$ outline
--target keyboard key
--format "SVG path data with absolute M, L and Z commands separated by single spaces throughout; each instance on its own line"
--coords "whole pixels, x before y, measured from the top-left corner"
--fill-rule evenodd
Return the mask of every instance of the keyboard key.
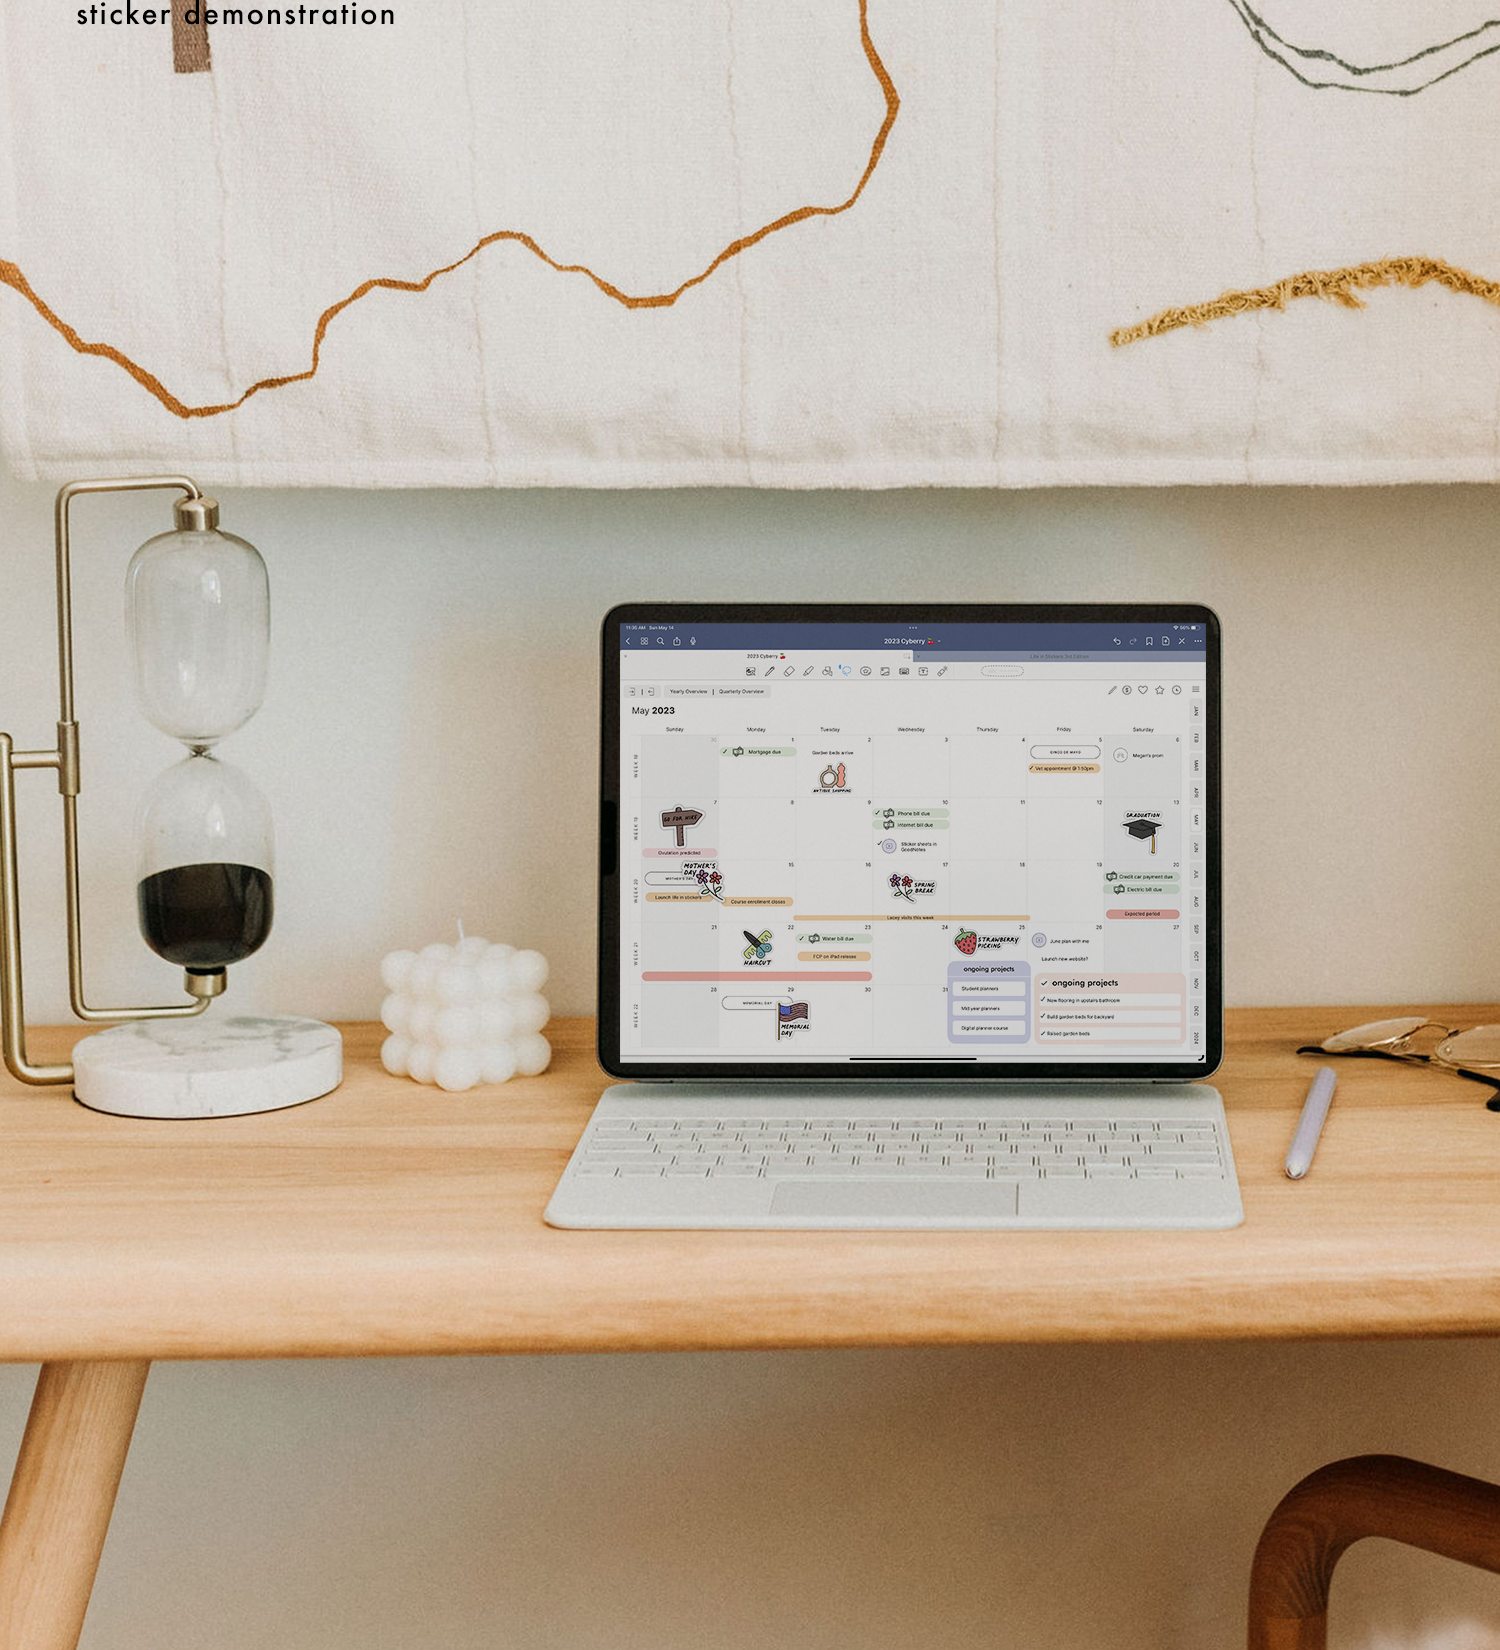
M 661 1176 L 663 1166 L 633 1162 L 619 1167 L 617 1172 L 621 1177 L 638 1176 Z

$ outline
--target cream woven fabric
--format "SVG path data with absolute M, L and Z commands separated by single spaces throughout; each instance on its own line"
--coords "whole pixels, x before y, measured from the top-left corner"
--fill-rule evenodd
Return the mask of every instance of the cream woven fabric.
M 1493 479 L 1500 475 L 1500 305 L 1432 284 L 1367 291 L 1362 309 L 1306 298 L 1113 347 L 1109 336 L 1164 310 L 1318 271 L 1421 256 L 1500 280 L 1500 196 L 1487 176 L 1500 128 L 1500 36 L 1480 0 L 1080 0 L 808 0 L 394 0 L 394 24 L 264 21 L 268 6 L 208 25 L 209 70 L 176 73 L 171 25 L 79 25 L 73 5 L 0 0 L 0 445 L 22 477 L 184 465 L 219 484 L 848 486 Z

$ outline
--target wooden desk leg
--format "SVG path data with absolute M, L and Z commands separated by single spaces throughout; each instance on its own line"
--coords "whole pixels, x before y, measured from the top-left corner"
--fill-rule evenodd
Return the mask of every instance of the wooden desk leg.
M 149 1368 L 148 1362 L 61 1362 L 42 1365 L 0 1527 L 0 1650 L 76 1650 Z

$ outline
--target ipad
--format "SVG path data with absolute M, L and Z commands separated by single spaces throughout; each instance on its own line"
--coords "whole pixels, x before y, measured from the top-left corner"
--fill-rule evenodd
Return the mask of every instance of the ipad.
M 635 1078 L 1192 1080 L 1210 1075 L 1222 1057 L 1219 769 L 1219 625 L 1201 605 L 739 605 L 644 603 L 615 608 L 603 623 L 598 1055 L 610 1074 Z

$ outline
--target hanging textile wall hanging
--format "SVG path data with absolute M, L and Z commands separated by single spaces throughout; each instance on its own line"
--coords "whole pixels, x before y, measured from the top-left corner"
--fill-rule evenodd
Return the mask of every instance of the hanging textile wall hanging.
M 1485 164 L 1500 133 L 1500 26 L 1477 0 L 1080 0 L 639 0 L 396 0 L 392 3 L 153 9 L 0 0 L 0 446 L 23 478 L 166 463 L 238 484 L 895 486 L 1264 481 L 1339 483 L 1500 478 L 1500 207 Z

